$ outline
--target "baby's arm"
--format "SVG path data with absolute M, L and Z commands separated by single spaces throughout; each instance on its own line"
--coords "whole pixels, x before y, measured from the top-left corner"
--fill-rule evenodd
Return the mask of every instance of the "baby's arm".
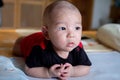
M 53 65 L 50 69 L 44 67 L 40 67 L 30 68 L 26 66 L 25 65 L 25 70 L 26 74 L 27 74 L 33 77 L 44 78 L 58 77 L 62 76 L 61 75 L 60 70 L 60 65 L 58 64 Z
M 44 78 L 50 78 L 51 77 L 49 73 L 47 68 L 43 67 L 40 67 L 30 68 L 26 66 L 25 65 L 25 70 L 26 74 L 33 77 Z
M 73 69 L 73 74 L 72 72 L 71 76 L 76 77 L 83 76 L 88 74 L 90 70 L 90 66 L 78 65 L 80 66 L 74 66 Z
M 67 63 L 65 65 L 64 63 L 64 67 L 63 65 L 64 69 L 61 77 L 61 79 L 64 79 L 71 76 L 72 77 L 78 77 L 83 76 L 88 74 L 90 70 L 90 66 L 79 65 L 77 66 L 72 66 L 71 64 Z
M 59 77 L 61 80 L 65 80 L 70 77 L 78 77 L 83 76 L 89 73 L 90 67 L 91 66 L 78 65 L 80 66 L 72 66 L 71 64 L 67 63 L 65 63 L 65 64 L 61 66 L 61 70 L 60 73 L 61 71 L 61 76 Z

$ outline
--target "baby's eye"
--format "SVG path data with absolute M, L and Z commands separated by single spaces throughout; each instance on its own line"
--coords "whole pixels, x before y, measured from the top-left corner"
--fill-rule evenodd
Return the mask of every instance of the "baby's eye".
M 80 30 L 80 27 L 75 27 L 75 30 Z
M 64 27 L 59 27 L 59 30 L 66 30 L 66 28 Z

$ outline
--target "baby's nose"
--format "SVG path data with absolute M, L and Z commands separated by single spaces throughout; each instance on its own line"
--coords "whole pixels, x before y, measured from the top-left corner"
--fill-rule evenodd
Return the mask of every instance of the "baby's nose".
M 67 34 L 68 39 L 69 38 L 73 38 L 74 37 L 74 33 L 70 32 Z

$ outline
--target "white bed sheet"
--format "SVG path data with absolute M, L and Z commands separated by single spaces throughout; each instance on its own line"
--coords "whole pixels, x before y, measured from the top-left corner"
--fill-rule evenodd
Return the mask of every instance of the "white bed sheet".
M 92 63 L 91 70 L 89 74 L 85 76 L 81 77 L 70 78 L 67 80 L 120 80 L 120 68 L 119 70 L 120 66 L 120 52 L 113 51 L 111 52 L 107 52 L 103 53 L 105 52 L 100 53 L 102 52 L 98 52 L 92 53 L 94 52 L 88 53 L 88 55 Z M 28 77 L 29 80 L 58 80 L 54 78 L 55 79 L 44 79 L 40 78 L 42 79 L 38 78 L 40 79 L 36 78 Z
M 120 66 L 120 52 L 113 51 L 111 52 L 92 52 L 90 53 L 89 51 L 88 56 L 89 57 L 92 63 L 91 69 L 89 74 L 85 76 L 81 77 L 76 77 L 72 78 L 72 77 L 67 80 L 120 80 L 120 68 L 119 70 Z M 11 58 L 10 61 L 11 59 L 15 67 L 16 66 L 17 68 L 21 68 L 19 69 L 23 70 L 24 62 L 22 58 Z M 31 77 L 26 75 L 25 78 L 26 76 L 28 80 L 58 80 L 55 78 L 49 79 L 35 78 Z M 8 67 L 6 63 L 5 63 L 6 65 L 5 70 L 6 72 L 6 67 Z M 12 77 L 10 76 L 6 76 L 6 74 L 4 75 L 7 77 Z M 17 80 L 19 79 L 15 79 L 13 80 Z M 3 67 L 2 67 L 3 69 L 5 68 Z M 5 73 L 4 71 L 3 74 Z M 22 75 L 24 76 L 23 73 Z M 3 79 L 6 80 L 8 79 Z M 21 80 L 20 78 L 19 80 Z M 14 75 L 15 77 L 15 74 Z

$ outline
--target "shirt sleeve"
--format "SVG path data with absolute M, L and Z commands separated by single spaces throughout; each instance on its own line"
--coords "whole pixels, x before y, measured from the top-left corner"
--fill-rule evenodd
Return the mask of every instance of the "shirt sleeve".
M 27 57 L 25 62 L 26 64 L 29 68 L 36 67 L 42 67 L 43 65 L 43 59 L 42 61 L 43 56 L 42 53 L 43 55 L 43 50 L 39 47 L 41 46 L 34 46 L 29 56 Z
M 77 52 L 76 55 L 77 53 L 76 58 L 76 59 L 74 63 L 76 63 L 73 65 L 82 65 L 91 66 L 92 64 L 89 58 L 83 48 L 80 48 L 80 50 L 75 52 Z

